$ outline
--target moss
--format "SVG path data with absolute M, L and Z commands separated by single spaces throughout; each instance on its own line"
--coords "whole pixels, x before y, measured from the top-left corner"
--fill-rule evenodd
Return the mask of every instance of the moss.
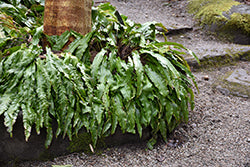
M 230 17 L 230 19 L 229 19 L 224 16 L 223 17 L 223 12 L 229 12 L 230 9 L 235 5 L 235 6 L 240 5 L 240 3 L 233 0 L 219 0 L 221 1 L 213 0 L 190 0 L 189 2 L 188 9 L 189 7 L 189 12 L 195 14 L 195 18 L 199 20 L 201 25 L 210 25 L 216 24 L 217 26 L 216 28 L 219 30 L 228 31 L 228 33 L 223 35 L 229 36 L 232 31 L 232 30 L 236 30 L 240 29 L 243 33 L 243 34 L 250 35 L 250 23 L 249 25 L 250 19 L 250 15 L 248 14 L 233 13 Z
M 222 22 L 226 22 L 227 20 L 227 19 L 224 15 L 223 17 L 223 12 L 227 12 L 231 7 L 235 5 L 239 5 L 240 3 L 233 0 L 219 0 L 221 1 L 215 0 L 190 0 L 188 8 L 190 13 L 194 13 L 196 18 L 200 20 L 202 24 L 206 24 L 210 25 L 214 23 Z
M 205 68 L 207 69 L 217 67 L 232 65 L 235 65 L 239 60 L 250 61 L 250 51 L 239 51 L 235 53 L 231 53 L 233 52 L 229 50 L 227 50 L 227 54 L 225 55 L 216 56 L 212 56 L 208 55 L 200 59 L 200 65 L 193 65 L 194 68 L 198 70 L 201 69 Z
M 236 60 L 239 58 L 238 54 L 236 54 L 233 56 L 230 54 L 225 54 L 227 55 L 219 56 L 208 56 L 202 59 L 201 62 L 201 67 L 204 68 L 204 67 L 208 68 L 213 67 L 211 68 L 216 67 L 220 67 L 224 65 L 231 65 L 235 64 Z
M 241 60 L 248 61 L 250 61 L 250 51 L 246 52 L 245 51 L 242 55 Z
M 92 143 L 91 136 L 90 134 L 86 132 L 83 132 L 79 134 L 78 135 L 73 137 L 72 142 L 71 140 L 68 149 L 71 152 L 83 152 L 87 154 L 93 154 L 93 153 L 90 148 L 90 144 Z M 96 148 L 95 149 L 95 153 L 99 154 L 100 153 L 101 153 L 100 149 L 106 147 L 106 145 L 103 139 L 99 139 L 97 142 Z
M 241 29 L 245 34 L 250 35 L 250 15 L 248 14 L 233 13 L 231 16 L 230 21 L 229 19 L 225 26 L 225 29 L 230 29 L 232 28 L 237 29 Z

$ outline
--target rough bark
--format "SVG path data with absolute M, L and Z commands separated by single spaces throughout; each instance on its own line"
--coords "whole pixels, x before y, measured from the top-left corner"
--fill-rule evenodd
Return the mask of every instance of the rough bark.
M 91 31 L 91 10 L 92 0 L 46 0 L 45 2 L 44 23 L 44 33 L 48 35 L 60 35 L 67 30 L 73 30 L 80 33 L 84 35 L 85 34 Z

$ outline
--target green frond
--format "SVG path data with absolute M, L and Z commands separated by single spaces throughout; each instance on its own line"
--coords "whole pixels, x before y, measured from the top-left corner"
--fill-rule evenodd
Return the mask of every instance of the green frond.
M 92 9 L 92 31 L 84 36 L 73 31 L 66 31 L 60 36 L 46 36 L 42 31 L 41 12 L 44 4 L 41 0 L 39 5 L 30 9 L 33 4 L 25 4 L 18 0 L 19 6 L 13 3 L 0 3 L 0 9 L 4 11 L 6 16 L 0 24 L 5 38 L 0 40 L 1 52 L 4 56 L 0 60 L 0 115 L 4 115 L 4 123 L 12 137 L 13 126 L 19 116 L 23 119 L 24 132 L 26 141 L 29 139 L 33 126 L 39 135 L 42 128 L 47 129 L 46 149 L 50 145 L 54 136 L 66 136 L 71 140 L 80 130 L 84 129 L 91 134 L 92 144 L 95 148 L 98 139 L 114 134 L 119 127 L 124 132 L 142 135 L 144 128 L 151 127 L 152 138 L 148 141 L 148 147 L 151 149 L 160 135 L 166 142 L 167 136 L 179 123 L 188 121 L 189 106 L 194 109 L 194 94 L 191 88 L 192 84 L 197 87 L 194 77 L 182 55 L 189 54 L 193 56 L 198 60 L 194 53 L 180 44 L 166 41 L 162 42 L 157 41 L 156 35 L 160 33 L 156 28 L 160 27 L 167 31 L 161 23 L 151 22 L 142 24 L 134 23 L 125 16 L 121 14 L 111 4 L 103 4 Z M 76 38 L 63 53 L 57 54 L 53 52 L 61 50 L 68 41 L 71 35 Z M 43 37 L 47 38 L 51 45 L 44 50 L 39 46 Z M 29 9 L 35 18 L 24 15 Z M 52 129 L 52 123 L 57 123 L 57 129 Z M 18 24 L 11 24 L 14 20 Z M 27 39 L 30 36 L 31 41 Z

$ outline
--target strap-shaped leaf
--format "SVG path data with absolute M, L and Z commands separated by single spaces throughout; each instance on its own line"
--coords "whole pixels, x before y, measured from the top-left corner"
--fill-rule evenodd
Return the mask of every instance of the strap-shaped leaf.
M 97 77 L 98 70 L 101 63 L 103 59 L 106 52 L 105 48 L 104 50 L 103 48 L 96 56 L 93 61 L 91 68 L 91 73 L 93 77 Z
M 145 66 L 145 70 L 147 75 L 151 81 L 155 86 L 157 88 L 158 88 L 160 94 L 164 95 L 162 96 L 167 96 L 169 92 L 167 86 L 167 84 L 161 76 L 150 68 L 151 67 Z
M 151 150 L 152 150 L 154 145 L 156 144 L 157 140 L 157 138 L 155 136 L 151 138 L 147 143 L 147 147 Z
M 186 123 L 188 120 L 188 116 L 189 112 L 188 109 L 188 105 L 187 98 L 183 96 L 181 96 L 181 106 L 180 106 L 182 111 L 181 114 L 183 117 L 183 119 Z
M 79 38 L 74 41 L 70 44 L 68 50 L 67 48 L 67 52 L 68 52 L 72 53 L 76 51 L 76 56 L 80 59 L 82 59 L 83 54 L 89 46 L 89 43 L 93 36 L 95 32 L 93 31 L 87 34 L 82 38 Z
M 166 119 L 164 120 L 166 120 L 168 124 L 170 124 L 172 120 L 172 117 L 175 111 L 174 110 L 176 109 L 174 105 L 173 105 L 171 101 L 168 101 L 165 107 L 166 107 L 166 114 L 165 112 Z
M 128 108 L 127 111 L 127 132 L 131 133 L 135 133 L 135 121 L 136 123 L 135 117 L 135 113 L 136 107 L 134 101 L 131 101 L 131 103 Z
M 56 41 L 55 45 L 53 45 L 52 50 L 57 50 L 58 51 L 62 49 L 64 45 L 68 42 L 69 37 L 71 36 L 71 32 L 70 31 L 66 31 L 60 36 L 59 37 Z
M 145 50 L 141 50 L 141 53 L 145 53 L 149 54 L 158 60 L 161 65 L 165 68 L 169 68 L 172 73 L 173 73 L 176 78 L 179 78 L 180 76 L 180 74 L 179 73 L 173 65 L 168 59 L 157 53 L 155 53 L 151 51 Z
M 43 31 L 43 26 L 39 26 L 41 27 L 37 27 L 35 31 L 35 33 L 32 39 L 31 43 L 34 45 L 38 45 L 42 35 Z
M 53 130 L 51 126 L 51 124 L 48 124 L 44 127 L 46 127 L 46 131 L 47 133 L 45 143 L 45 147 L 48 148 L 52 141 L 53 137 Z M 50 122 L 50 118 L 47 117 L 47 118 Z
M 112 120 L 112 126 L 111 131 L 111 135 L 115 133 L 116 131 L 117 126 L 118 122 L 118 117 L 115 111 L 115 106 L 113 110 L 111 110 L 112 114 L 111 116 Z
M 143 66 L 140 59 L 139 53 L 138 51 L 134 51 L 133 53 L 132 51 L 133 62 L 134 64 L 137 77 L 137 96 L 140 96 L 142 92 L 143 87 L 144 71 Z
M 111 132 L 107 133 L 111 127 L 112 123 L 111 121 L 111 117 L 109 117 L 105 123 L 102 130 L 102 135 L 103 133 L 104 137 L 106 137 L 111 134 L 109 133 Z
M 104 117 L 104 107 L 100 104 L 94 104 L 93 107 L 94 114 L 96 118 L 98 125 L 102 124 L 100 123 L 104 121 L 103 119 Z
M 146 93 L 145 94 L 143 93 L 140 97 L 140 102 L 142 106 L 141 111 L 142 109 L 141 114 L 141 121 L 146 127 L 151 121 L 152 117 L 151 113 L 152 115 L 152 110 L 154 110 L 153 106 L 152 105 L 152 101 L 149 100 Z M 143 116 L 145 120 L 145 121 L 142 120 Z
M 92 141 L 95 148 L 98 137 L 98 128 L 97 130 L 98 126 L 96 125 L 96 121 L 93 119 L 89 120 L 90 122 L 90 130 Z
M 141 138 L 142 136 L 142 131 L 141 118 L 141 114 L 139 110 L 139 109 L 143 109 L 141 108 L 137 109 L 136 107 L 135 110 L 135 119 L 137 130 L 138 133 Z
M 118 94 L 114 96 L 113 99 L 113 103 L 116 114 L 118 118 L 119 124 L 121 127 L 121 129 L 124 133 L 127 127 L 127 115 L 125 111 L 123 109 L 124 105 L 123 107 L 122 99 L 121 95 Z
M 167 142 L 167 128 L 166 123 L 164 119 L 160 119 L 159 128 L 162 136 L 165 142 Z

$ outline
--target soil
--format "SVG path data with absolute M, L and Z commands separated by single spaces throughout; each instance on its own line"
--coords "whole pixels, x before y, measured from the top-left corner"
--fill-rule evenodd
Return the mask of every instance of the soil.
M 100 155 L 87 155 L 84 153 L 76 153 L 56 158 L 50 161 L 42 162 L 34 161 L 22 162 L 17 166 L 24 167 L 48 167 L 52 165 L 71 165 L 75 167 L 96 166 L 169 166 L 173 167 L 198 166 L 229 166 L 250 167 L 250 99 L 223 94 L 212 85 L 223 75 L 228 72 L 238 68 L 249 69 L 250 65 L 250 61 L 241 61 L 233 65 L 199 70 L 194 72 L 200 92 L 195 91 L 196 106 L 194 110 L 190 112 L 190 118 L 188 124 L 182 124 L 170 135 L 167 143 L 160 140 L 153 150 L 148 150 L 145 143 L 135 143 L 112 147 L 104 149 Z M 213 35 L 209 34 L 196 25 L 195 21 L 192 16 L 186 12 L 187 0 L 110 0 L 111 4 L 117 7 L 119 12 L 126 15 L 132 20 L 142 23 L 150 21 L 162 22 L 166 27 L 176 29 L 185 27 L 193 29 L 180 34 L 168 36 L 169 41 L 179 42 L 190 47 L 195 51 L 201 54 L 207 54 L 207 52 L 220 53 L 222 48 L 226 46 L 231 48 L 234 44 L 220 41 Z M 218 44 L 222 46 L 217 48 L 217 51 L 212 51 L 211 47 Z

